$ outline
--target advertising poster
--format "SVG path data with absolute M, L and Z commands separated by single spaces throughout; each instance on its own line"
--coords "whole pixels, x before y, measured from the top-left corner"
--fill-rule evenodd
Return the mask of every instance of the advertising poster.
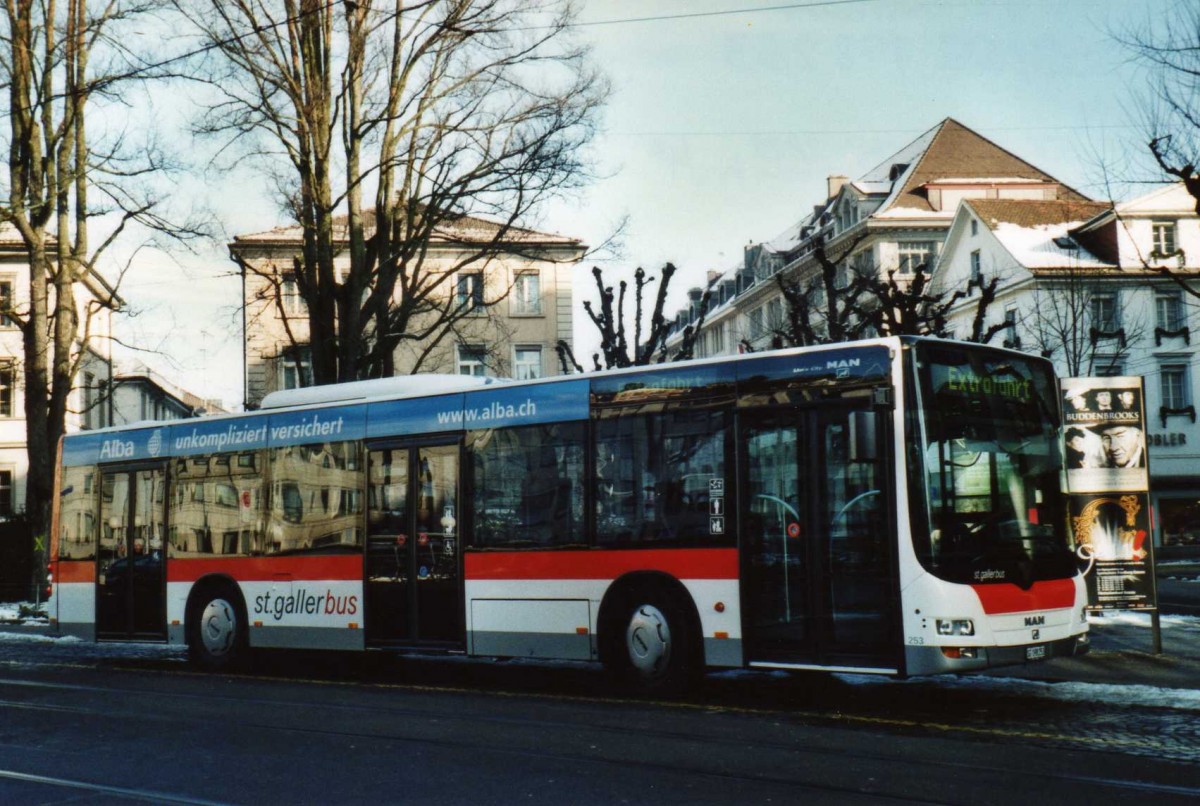
M 1156 610 L 1156 598 L 1143 383 L 1140 377 L 1062 379 L 1064 426 L 1064 453 L 1070 524 L 1089 591 L 1090 610 Z
M 1085 577 L 1088 587 L 1090 608 L 1097 610 L 1154 610 L 1156 599 L 1153 572 L 1149 496 L 1145 493 L 1070 495 L 1071 522 L 1080 559 L 1086 562 Z
M 1063 402 L 1065 455 L 1069 492 L 1147 491 L 1148 487 L 1144 401 L 1141 377 L 1077 378 L 1063 380 Z

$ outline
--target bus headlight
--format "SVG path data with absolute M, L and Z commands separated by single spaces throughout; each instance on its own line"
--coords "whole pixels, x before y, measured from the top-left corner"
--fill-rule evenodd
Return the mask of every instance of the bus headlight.
M 971 636 L 975 634 L 973 621 L 969 619 L 939 619 L 936 620 L 936 628 L 938 634 L 948 636 L 952 635 L 967 636 Z

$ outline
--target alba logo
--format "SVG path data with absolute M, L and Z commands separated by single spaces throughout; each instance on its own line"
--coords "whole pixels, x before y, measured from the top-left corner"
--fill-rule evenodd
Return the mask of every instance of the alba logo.
M 102 445 L 100 456 L 101 459 L 109 459 L 132 458 L 136 452 L 133 441 L 123 441 L 119 439 L 111 439 L 105 441 Z

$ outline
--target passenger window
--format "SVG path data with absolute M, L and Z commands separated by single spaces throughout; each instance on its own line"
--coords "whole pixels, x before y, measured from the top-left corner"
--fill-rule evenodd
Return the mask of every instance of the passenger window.
M 361 458 L 362 442 L 353 441 L 275 448 L 270 451 L 273 481 L 266 547 L 267 553 L 319 552 L 336 553 L 361 551 L 363 543 L 361 490 L 364 484 Z
M 176 558 L 207 556 L 243 556 L 263 553 L 265 546 L 264 531 L 263 481 L 256 462 L 246 463 L 231 461 L 232 454 L 212 454 L 177 460 L 172 467 L 172 490 L 169 523 L 169 557 Z
M 583 490 L 585 469 L 583 457 L 585 423 L 568 423 L 482 431 L 475 434 L 473 440 L 474 498 L 474 546 L 482 548 L 537 548 L 585 545 Z
M 596 541 L 605 546 L 671 542 L 724 543 L 732 538 L 733 530 L 727 509 L 727 472 L 731 465 L 726 461 L 730 415 L 725 410 L 676 411 L 648 414 L 609 412 L 595 424 Z

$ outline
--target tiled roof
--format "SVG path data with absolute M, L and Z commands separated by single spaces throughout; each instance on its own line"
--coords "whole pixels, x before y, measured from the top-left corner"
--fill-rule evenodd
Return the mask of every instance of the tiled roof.
M 903 178 L 903 184 L 884 204 L 880 212 L 896 207 L 924 211 L 934 211 L 922 188 L 925 184 L 942 179 L 960 177 L 995 177 L 1056 183 L 1060 185 L 1059 198 L 1064 200 L 1087 201 L 1085 197 L 1052 177 L 951 118 L 947 118 L 895 157 L 916 157 Z M 917 155 L 912 145 L 928 143 Z
M 1029 227 L 1084 222 L 1113 208 L 1111 203 L 1079 200 L 1054 200 L 1050 201 L 995 199 L 969 199 L 964 202 L 970 206 L 989 229 L 995 231 L 1000 224 L 1012 224 L 1022 227 Z

